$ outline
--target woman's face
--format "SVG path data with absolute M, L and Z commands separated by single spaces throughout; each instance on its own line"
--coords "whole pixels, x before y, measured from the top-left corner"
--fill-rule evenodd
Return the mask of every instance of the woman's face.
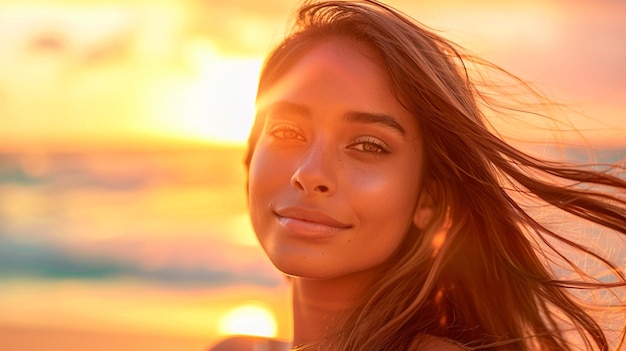
M 399 247 L 412 223 L 418 223 L 422 211 L 416 210 L 421 186 L 422 152 L 416 119 L 391 94 L 389 79 L 375 51 L 363 44 L 346 39 L 335 39 L 323 42 L 309 51 L 268 91 L 264 92 L 259 109 L 266 113 L 266 120 L 251 161 L 249 172 L 249 200 L 252 224 L 262 246 L 275 266 L 286 274 L 315 279 L 330 279 L 370 271 L 379 267 Z

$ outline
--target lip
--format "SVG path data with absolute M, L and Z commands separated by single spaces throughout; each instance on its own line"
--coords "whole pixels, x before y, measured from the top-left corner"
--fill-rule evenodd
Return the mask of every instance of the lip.
M 320 237 L 333 235 L 341 231 L 351 228 L 353 226 L 343 222 L 319 210 L 300 207 L 287 207 L 277 209 L 274 211 L 281 225 L 290 233 L 295 236 L 312 237 Z

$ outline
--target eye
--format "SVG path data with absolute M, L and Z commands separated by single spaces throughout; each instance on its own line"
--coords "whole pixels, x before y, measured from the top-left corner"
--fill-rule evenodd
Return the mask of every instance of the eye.
M 295 126 L 291 124 L 287 124 L 283 123 L 284 124 L 277 124 L 271 127 L 266 133 L 270 135 L 275 138 L 282 140 L 291 140 L 295 139 L 300 140 L 305 140 L 301 133 L 299 129 Z
M 388 146 L 384 142 L 379 139 L 372 137 L 367 136 L 365 137 L 361 137 L 356 139 L 353 143 L 348 146 L 348 148 L 364 152 L 373 153 L 389 153 L 390 151 Z

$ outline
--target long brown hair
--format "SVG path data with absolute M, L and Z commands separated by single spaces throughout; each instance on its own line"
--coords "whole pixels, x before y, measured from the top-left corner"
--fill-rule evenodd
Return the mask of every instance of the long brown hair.
M 413 227 L 400 251 L 393 257 L 386 272 L 367 293 L 362 306 L 356 309 L 337 334 L 324 341 L 335 350 L 404 350 L 414 346 L 420 335 L 432 335 L 449 339 L 469 348 L 491 350 L 572 350 L 576 347 L 610 350 L 609 331 L 589 308 L 593 305 L 574 293 L 579 290 L 602 290 L 613 298 L 609 302 L 595 304 L 624 322 L 625 307 L 623 291 L 615 290 L 626 286 L 626 276 L 620 267 L 586 245 L 540 221 L 531 208 L 546 205 L 572 215 L 579 221 L 595 223 L 620 235 L 626 233 L 626 182 L 615 174 L 624 169 L 616 165 L 601 170 L 538 159 L 513 147 L 499 136 L 489 123 L 487 116 L 518 114 L 520 109 L 501 102 L 514 96 L 508 95 L 493 96 L 469 69 L 467 65 L 477 65 L 505 76 L 541 102 L 545 101 L 530 86 L 496 66 L 466 54 L 457 46 L 397 10 L 373 0 L 307 2 L 299 9 L 293 31 L 267 58 L 260 78 L 257 101 L 261 105 L 264 94 L 316 43 L 334 36 L 343 36 L 368 44 L 379 53 L 391 78 L 394 96 L 417 118 L 425 150 L 425 184 L 434 201 L 434 218 L 422 232 Z M 575 262 L 567 252 L 573 250 L 600 263 L 605 270 L 602 280 Z M 265 117 L 260 107 L 249 141 L 248 166 Z M 615 347 L 623 341 L 623 326 L 616 326 Z M 555 269 L 570 272 L 565 277 L 555 274 Z

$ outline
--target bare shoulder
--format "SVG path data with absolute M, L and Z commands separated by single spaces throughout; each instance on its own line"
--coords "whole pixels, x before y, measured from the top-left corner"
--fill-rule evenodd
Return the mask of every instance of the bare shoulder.
M 410 348 L 411 351 L 422 351 L 426 350 L 433 351 L 468 351 L 469 349 L 446 339 L 434 336 L 424 334 L 415 339 L 413 343 Z
M 290 348 L 290 343 L 283 341 L 268 338 L 249 336 L 233 336 L 220 341 L 211 347 L 206 351 L 288 351 Z

